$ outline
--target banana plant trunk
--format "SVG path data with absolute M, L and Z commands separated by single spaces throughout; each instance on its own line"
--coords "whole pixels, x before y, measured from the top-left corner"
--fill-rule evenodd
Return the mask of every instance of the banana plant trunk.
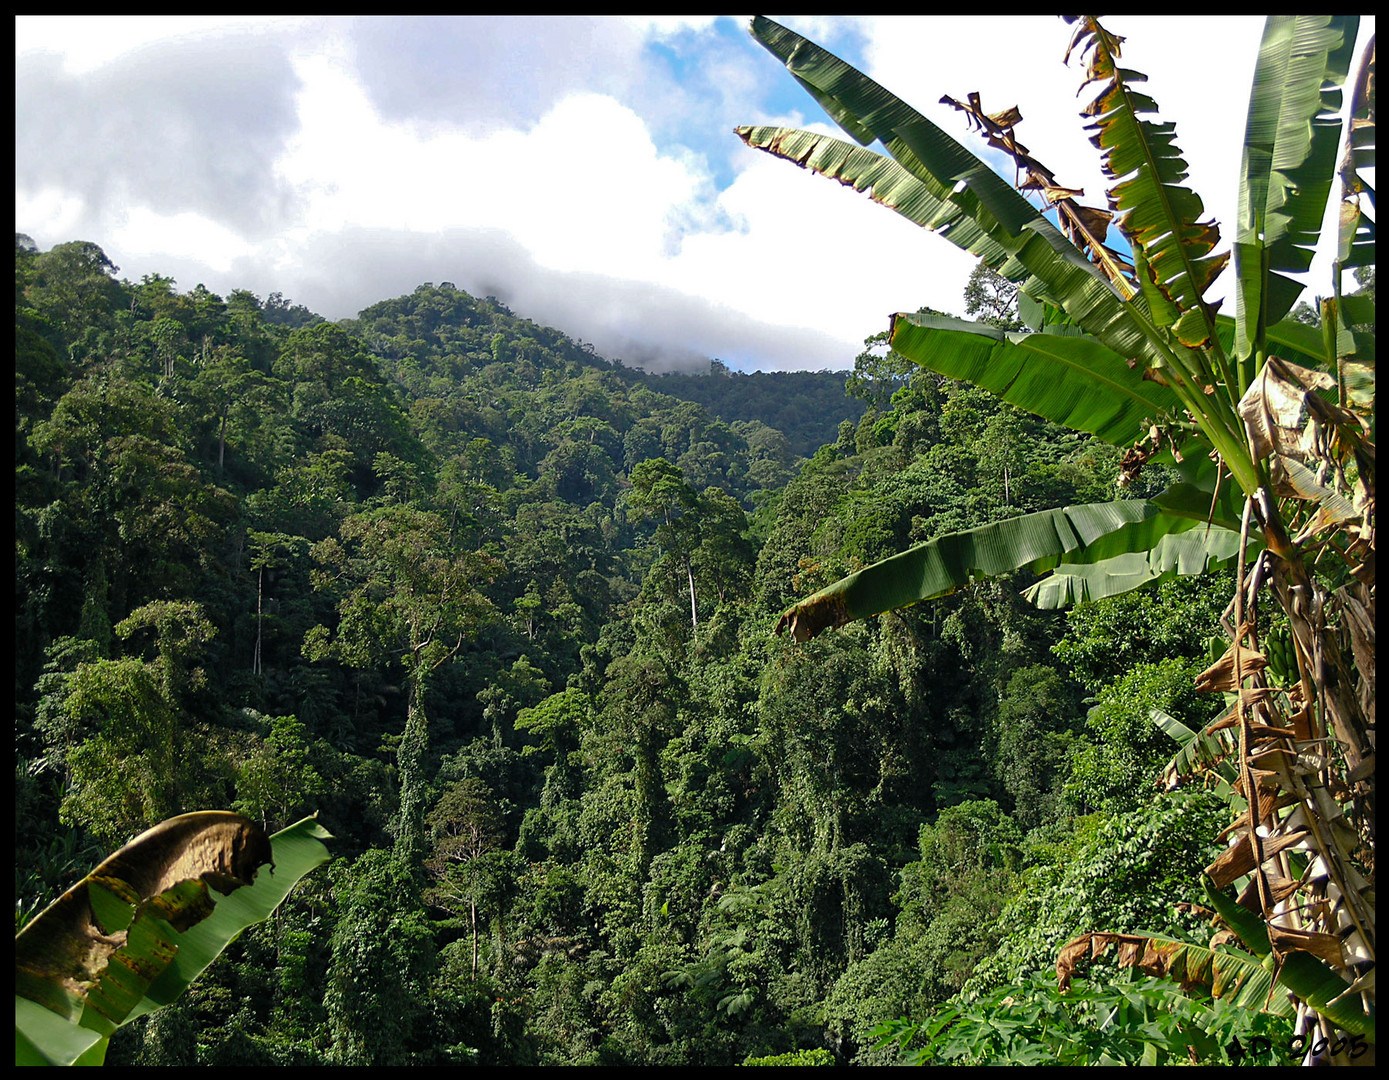
M 1364 579 L 1373 580 L 1373 564 L 1360 563 L 1352 573 L 1357 580 L 1332 593 L 1309 573 L 1304 554 L 1291 546 L 1277 513 L 1265 516 L 1261 524 L 1270 558 L 1270 582 L 1275 598 L 1288 619 L 1296 648 L 1305 701 L 1316 704 L 1326 730 L 1317 733 L 1320 737 L 1333 736 L 1343 756 L 1345 771 L 1371 877 L 1374 872 L 1374 713 L 1375 671 L 1374 596 Z M 1265 488 L 1254 507 L 1272 505 Z M 1342 616 L 1339 629 L 1327 618 L 1336 612 Z M 1345 660 L 1349 651 L 1355 673 Z

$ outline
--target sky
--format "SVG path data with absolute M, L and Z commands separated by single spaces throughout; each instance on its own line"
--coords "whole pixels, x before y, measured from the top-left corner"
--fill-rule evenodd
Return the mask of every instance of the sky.
M 276 292 L 331 319 L 351 318 L 366 305 L 446 281 L 592 344 L 601 355 L 648 367 L 697 366 L 717 357 L 738 370 L 816 370 L 850 368 L 866 337 L 887 328 L 892 312 L 927 306 L 959 314 L 973 258 L 851 190 L 745 147 L 731 130 L 741 124 L 779 124 L 838 133 L 819 107 L 747 32 L 747 17 L 163 17 L 17 17 L 16 22 L 16 227 L 44 248 L 75 239 L 98 243 L 129 281 L 157 273 L 175 278 L 181 290 Z M 1082 68 L 1062 64 L 1070 30 L 1055 16 L 779 19 L 876 78 L 977 154 L 992 153 L 939 98 L 979 92 L 986 112 L 1020 106 L 1018 138 L 1068 186 L 1086 189 L 1085 203 L 1103 206 L 1103 179 L 1079 115 Z M 1125 37 L 1124 65 L 1142 71 L 1190 166 L 1190 183 L 1217 221 L 1233 223 L 1240 148 L 1262 17 L 1110 17 L 1104 25 Z

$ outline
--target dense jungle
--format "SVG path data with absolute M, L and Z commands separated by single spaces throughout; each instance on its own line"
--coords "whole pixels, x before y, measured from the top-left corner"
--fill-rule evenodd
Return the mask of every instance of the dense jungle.
M 132 283 L 90 242 L 39 248 L 16 237 L 16 928 L 135 832 L 186 809 L 233 808 L 273 830 L 312 812 L 332 835 L 332 862 L 306 878 L 271 920 L 246 932 L 179 1003 L 116 1032 L 107 1060 L 135 1064 L 890 1064 L 944 1029 L 974 1032 L 973 1060 L 1027 1061 L 1062 1047 L 1072 1061 L 1289 1062 L 1291 1023 L 1097 960 L 1063 994 L 1054 975 L 1058 949 L 1082 932 L 1134 929 L 1211 940 L 1198 877 L 1229 818 L 1224 800 L 1197 784 L 1166 791 L 1159 776 L 1177 748 L 1150 709 L 1199 729 L 1222 704 L 1194 691 L 1231 588 L 1221 576 L 1183 579 L 1058 613 L 1029 606 L 1024 571 L 798 643 L 772 630 L 789 603 L 920 540 L 1050 507 L 1113 499 L 1121 451 L 906 362 L 876 333 L 848 373 L 649 375 L 447 282 L 378 303 L 335 325 L 277 294 L 218 296 L 154 274 Z M 979 321 L 1015 326 L 1016 289 L 981 267 L 961 303 Z M 1160 490 L 1165 471 L 1153 464 L 1120 497 Z

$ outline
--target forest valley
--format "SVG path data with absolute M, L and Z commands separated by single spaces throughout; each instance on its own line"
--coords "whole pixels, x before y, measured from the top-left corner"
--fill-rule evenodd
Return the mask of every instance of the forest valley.
M 1198 730 L 1223 704 L 1195 689 L 1230 593 L 1230 574 L 1183 579 L 1057 613 L 1024 602 L 1025 571 L 799 643 L 771 632 L 782 610 L 833 580 L 922 540 L 1046 508 L 1113 499 L 1121 450 L 1022 413 L 986 392 L 919 369 L 872 336 L 844 386 L 844 374 L 649 376 L 449 284 L 425 285 L 334 325 L 275 294 L 181 292 L 165 276 L 125 282 L 97 245 L 74 241 L 43 251 L 16 237 L 16 919 L 17 927 L 137 831 L 186 809 L 231 808 L 273 829 L 316 812 L 333 855 L 268 921 L 247 931 L 178 1003 L 116 1032 L 107 1060 L 142 1064 L 889 1064 L 933 1038 L 944 1059 L 1286 1063 L 1298 1057 L 1290 1015 L 1239 1007 L 1099 958 L 1062 992 L 1054 974 L 1058 950 L 1081 933 L 1140 929 L 1208 943 L 1214 931 L 1199 881 L 1229 814 L 1216 790 L 1159 783 L 1178 746 L 1149 710 Z M 965 298 L 971 316 L 1013 326 L 1016 290 L 981 266 Z M 1151 464 L 1125 492 L 1135 499 L 1163 488 L 1165 469 Z

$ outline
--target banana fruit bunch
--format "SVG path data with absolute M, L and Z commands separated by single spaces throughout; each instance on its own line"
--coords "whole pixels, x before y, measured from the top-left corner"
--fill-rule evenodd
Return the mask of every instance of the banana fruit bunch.
M 1280 627 L 1271 630 L 1263 636 L 1261 643 L 1263 652 L 1268 663 L 1266 674 L 1271 684 L 1285 688 L 1296 685 L 1300 678 L 1294 647 L 1289 629 Z

